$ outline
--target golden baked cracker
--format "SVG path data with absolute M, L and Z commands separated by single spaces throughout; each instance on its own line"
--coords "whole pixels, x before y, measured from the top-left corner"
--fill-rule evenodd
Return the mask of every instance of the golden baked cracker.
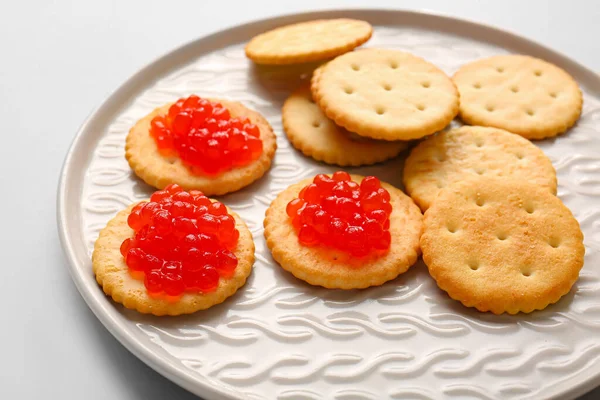
M 568 208 L 545 188 L 525 182 L 506 178 L 478 178 L 456 184 L 442 191 L 425 214 L 421 245 L 424 261 L 439 287 L 447 292 L 450 297 L 461 302 L 466 306 L 499 314 L 506 312 L 512 314 L 535 311 L 556 302 L 568 292 L 577 279 L 584 260 L 583 236 L 578 223 Z
M 353 134 L 338 126 L 326 117 L 312 99 L 309 86 L 298 88 L 285 102 L 282 111 L 282 119 L 285 132 L 292 145 L 306 155 L 319 161 L 342 166 L 356 166 L 374 164 L 395 157 L 408 146 L 408 142 L 397 142 L 380 141 L 361 137 L 355 138 Z
M 372 34 L 372 26 L 364 21 L 343 18 L 341 19 L 317 20 L 293 24 L 277 28 L 254 37 L 246 46 L 245 50 L 247 57 L 259 64 L 269 64 L 276 65 L 301 63 L 328 59 L 352 50 L 369 40 Z
M 301 189 L 312 182 L 312 177 L 290 186 L 278 195 L 267 210 L 264 222 L 264 233 L 268 247 L 271 251 L 274 259 L 286 270 L 298 278 L 310 284 L 332 289 L 359 289 L 383 284 L 408 270 L 417 260 L 420 253 L 419 240 L 422 230 L 422 215 L 413 201 L 400 190 L 386 183 L 380 183 L 390 193 L 393 210 L 390 216 L 390 231 L 392 240 L 389 252 L 379 257 L 354 259 L 342 251 L 324 247 L 306 247 L 299 243 L 297 234 L 286 212 L 287 203 L 297 197 Z M 351 175 L 353 181 L 360 183 L 364 177 L 356 175 Z
M 176 183 L 185 190 L 200 190 L 206 195 L 221 195 L 238 190 L 249 185 L 263 176 L 270 167 L 276 148 L 276 137 L 270 125 L 263 116 L 238 102 L 219 99 L 209 99 L 221 104 L 229 110 L 231 117 L 247 118 L 260 129 L 260 138 L 263 143 L 263 151 L 259 158 L 247 165 L 231 169 L 213 177 L 192 174 L 179 157 L 166 157 L 160 154 L 155 141 L 149 134 L 151 120 L 156 116 L 166 114 L 171 104 L 167 104 L 158 108 L 138 121 L 130 131 L 126 139 L 125 155 L 128 162 L 135 174 L 151 186 L 161 189 L 172 183 Z
M 452 78 L 460 93 L 460 116 L 464 122 L 473 125 L 491 126 L 508 130 L 529 139 L 541 139 L 547 137 L 552 137 L 564 132 L 576 122 L 581 113 L 583 100 L 581 91 L 572 77 L 559 67 L 539 59 L 522 55 L 501 55 L 475 61 L 461 67 Z
M 123 304 L 127 308 L 136 310 L 141 313 L 159 315 L 174 315 L 187 314 L 206 309 L 223 301 L 234 294 L 238 289 L 244 285 L 251 272 L 254 261 L 254 243 L 251 234 L 243 220 L 231 210 L 227 210 L 235 219 L 237 228 L 240 234 L 237 247 L 234 252 L 238 259 L 238 265 L 233 276 L 229 278 L 220 278 L 219 285 L 215 291 L 204 294 L 200 293 L 184 293 L 178 301 L 172 302 L 165 299 L 150 297 L 142 281 L 134 278 L 129 274 L 129 270 L 124 258 L 120 252 L 120 246 L 125 239 L 133 237 L 134 231 L 127 225 L 127 218 L 136 203 L 119 212 L 101 231 L 95 243 L 92 259 L 92 264 L 96 279 L 106 294 L 112 297 L 115 302 Z
M 311 80 L 311 89 L 313 97 L 325 114 L 339 125 L 362 136 L 386 140 L 409 140 L 423 137 L 440 130 L 449 124 L 458 112 L 459 99 L 457 90 L 452 82 L 441 70 L 424 60 L 411 54 L 399 51 L 386 49 L 364 49 L 345 54 L 331 61 L 316 71 Z
M 548 188 L 551 193 L 556 194 L 557 186 L 556 173 L 552 164 L 543 151 L 524 138 L 501 129 L 475 126 L 465 126 L 442 132 L 423 141 L 413 149 L 405 162 L 403 180 L 406 190 L 424 212 L 434 200 L 440 190 L 454 183 L 475 177 L 508 177 L 527 181 Z

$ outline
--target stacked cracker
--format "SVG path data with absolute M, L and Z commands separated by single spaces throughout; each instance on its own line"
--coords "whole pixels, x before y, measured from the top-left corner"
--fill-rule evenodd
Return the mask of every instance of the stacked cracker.
M 371 38 L 372 28 L 367 22 L 345 19 L 313 21 L 282 27 L 255 37 L 246 47 L 247 56 L 259 64 L 287 64 L 301 62 L 333 60 L 319 67 L 315 72 L 310 86 L 301 87 L 288 98 L 283 107 L 282 116 L 285 131 L 292 144 L 306 155 L 327 163 L 345 166 L 356 166 L 377 163 L 394 157 L 407 148 L 407 141 L 429 135 L 446 126 L 458 113 L 458 93 L 453 83 L 441 70 L 422 59 L 407 53 L 382 49 L 369 49 L 350 51 Z
M 324 128 L 317 136 L 329 138 L 329 143 L 315 143 L 307 132 L 299 129 L 302 118 L 298 117 L 301 112 L 298 106 L 299 98 L 307 98 L 308 90 L 301 88 L 286 101 L 282 113 L 285 130 L 292 143 L 306 154 L 324 161 L 340 165 L 363 165 L 376 163 L 394 157 L 407 147 L 408 141 L 429 135 L 447 126 L 458 113 L 458 93 L 453 83 L 440 69 L 422 59 L 405 52 L 383 49 L 361 49 L 340 56 L 316 69 L 311 81 L 310 91 L 316 105 L 313 119 L 323 122 Z
M 288 98 L 283 107 L 282 116 L 286 134 L 296 148 L 319 161 L 345 166 L 367 165 L 394 157 L 407 147 L 408 141 L 428 137 L 413 149 L 406 161 L 403 178 L 407 191 L 424 213 L 424 232 L 420 241 L 423 258 L 438 286 L 464 305 L 497 314 L 527 312 L 544 308 L 569 292 L 583 266 L 584 246 L 579 224 L 570 211 L 556 196 L 557 184 L 555 170 L 545 154 L 527 139 L 539 139 L 557 136 L 570 128 L 581 115 L 582 96 L 576 82 L 563 70 L 542 60 L 520 55 L 497 56 L 464 65 L 451 79 L 435 66 L 409 53 L 386 49 L 365 49 L 350 51 L 371 37 L 371 29 L 359 21 L 335 20 L 304 23 L 278 29 L 255 38 L 246 48 L 247 55 L 256 62 L 279 64 L 333 59 L 315 69 L 310 85 L 299 89 Z M 432 135 L 444 129 L 457 116 L 470 125 Z
M 584 253 L 583 236 L 578 223 L 571 212 L 556 196 L 556 173 L 550 161 L 539 148 L 527 140 L 554 137 L 570 128 L 581 115 L 582 95 L 575 81 L 563 70 L 542 60 L 520 55 L 504 55 L 476 61 L 462 67 L 452 78 L 461 95 L 460 118 L 467 124 L 486 126 L 467 126 L 441 133 L 422 142 L 412 151 L 405 164 L 404 181 L 407 190 L 425 213 L 423 234 L 421 240 L 423 258 L 438 286 L 465 305 L 496 314 L 526 312 L 545 308 L 569 292 L 583 265 Z

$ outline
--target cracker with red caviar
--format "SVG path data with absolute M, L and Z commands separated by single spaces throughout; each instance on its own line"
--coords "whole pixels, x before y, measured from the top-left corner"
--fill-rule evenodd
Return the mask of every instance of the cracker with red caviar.
M 302 63 L 323 60 L 334 57 L 349 51 L 369 40 L 372 34 L 372 26 L 365 21 L 343 18 L 338 19 L 318 20 L 304 22 L 283 26 L 255 36 L 247 45 L 245 49 L 246 56 L 256 63 L 278 65 Z
M 584 260 L 583 236 L 578 223 L 569 209 L 555 196 L 547 188 L 514 179 L 486 177 L 460 182 L 442 191 L 425 214 L 423 234 L 420 241 L 423 253 L 423 259 L 439 287 L 452 298 L 481 311 L 490 311 L 494 314 L 528 312 L 543 309 L 567 294 L 577 279 Z
M 288 138 L 294 147 L 316 160 L 343 166 L 353 166 L 368 165 L 384 161 L 396 156 L 408 147 L 408 142 L 396 141 L 392 142 L 376 140 L 362 137 L 347 131 L 343 128 L 336 125 L 332 120 L 328 119 L 312 99 L 309 86 L 305 86 L 298 89 L 286 100 L 282 109 L 282 119 L 285 132 Z
M 126 141 L 126 158 L 134 173 L 151 186 L 161 189 L 172 183 L 176 183 L 186 190 L 200 190 L 207 195 L 221 195 L 238 190 L 249 185 L 263 176 L 270 167 L 276 148 L 276 137 L 270 125 L 263 116 L 238 102 L 215 99 L 210 100 L 218 103 L 227 110 L 231 118 L 246 119 L 253 125 L 258 137 L 262 143 L 262 149 L 258 149 L 259 155 L 238 166 L 240 157 L 224 156 L 224 149 L 243 147 L 244 143 L 239 132 L 233 133 L 236 128 L 229 127 L 227 136 L 221 134 L 227 129 L 212 125 L 219 122 L 198 122 L 200 128 L 193 131 L 185 127 L 181 129 L 190 138 L 184 147 L 187 151 L 180 153 L 174 150 L 170 153 L 158 147 L 159 137 L 151 137 L 152 122 L 157 116 L 168 120 L 173 104 L 168 104 L 158 108 L 138 121 L 128 134 Z M 203 167 L 212 169 L 205 172 L 193 162 L 207 160 L 208 151 L 214 152 L 214 161 L 208 163 Z M 232 163 L 229 169 L 214 170 L 214 166 L 222 160 L 228 160 Z M 196 113 L 201 118 L 201 113 L 184 109 L 179 114 L 186 113 L 190 119 L 196 118 Z M 204 152 L 189 144 L 190 140 L 201 145 Z M 172 124 L 181 119 L 171 111 Z M 200 135 L 208 135 L 204 128 L 208 129 L 209 138 L 201 138 Z M 177 103 L 182 104 L 186 99 L 180 99 Z M 253 138 L 249 138 L 253 142 L 257 141 Z M 214 145 L 215 149 L 207 149 Z M 181 159 L 182 154 L 187 161 Z M 239 137 L 241 143 L 236 143 Z M 207 119 L 213 118 L 209 114 Z M 192 122 L 192 127 L 197 123 Z
M 102 229 L 95 244 L 92 259 L 92 264 L 96 279 L 105 293 L 126 307 L 142 313 L 158 315 L 174 315 L 187 314 L 208 308 L 224 301 L 244 285 L 251 272 L 254 259 L 254 243 L 250 231 L 238 215 L 229 210 L 222 204 L 200 195 L 202 205 L 196 206 L 193 201 L 177 200 L 168 207 L 156 207 L 160 202 L 154 194 L 149 202 L 136 203 L 121 211 Z M 211 220 L 209 214 L 220 214 L 231 225 L 228 229 L 239 232 L 228 239 L 229 250 L 222 249 L 209 241 L 212 234 L 197 233 L 207 230 L 215 232 L 214 228 L 194 229 L 186 226 L 192 218 L 183 218 L 186 213 L 196 213 L 193 223 L 198 224 L 203 217 L 204 226 Z M 159 253 L 160 244 L 149 245 L 148 240 L 156 237 L 149 233 L 148 225 L 152 226 L 151 230 L 162 229 L 162 240 L 167 240 L 169 234 L 165 232 L 165 223 L 173 228 L 178 225 L 178 232 L 185 232 L 176 241 L 165 244 L 175 250 L 165 253 L 163 247 Z M 140 215 L 150 214 L 151 225 L 140 222 Z M 158 191 L 158 197 L 169 197 L 168 191 Z M 146 241 L 146 245 L 133 245 L 132 240 Z M 170 217 L 165 219 L 164 209 L 170 209 Z M 202 246 L 194 247 L 197 240 L 204 240 Z M 193 197 L 199 196 L 192 191 Z M 217 262 L 218 257 L 225 259 Z M 133 221 L 135 213 L 137 221 Z M 220 227 L 226 223 L 221 221 Z
M 422 215 L 413 201 L 400 190 L 371 177 L 366 178 L 356 175 L 351 176 L 344 172 L 337 172 L 332 178 L 322 175 L 292 185 L 279 194 L 267 210 L 264 222 L 266 241 L 274 259 L 287 271 L 310 284 L 328 288 L 355 289 L 378 285 L 395 278 L 415 263 L 420 253 L 419 240 L 422 229 Z M 312 219 L 318 231 L 319 219 L 323 219 L 322 223 L 331 225 L 318 236 L 310 224 L 303 225 L 288 214 L 301 216 L 308 205 L 298 204 L 299 196 L 305 199 L 307 204 L 324 204 L 322 209 L 307 210 L 304 218 Z M 349 182 L 350 178 L 354 184 L 344 184 L 350 187 L 351 195 L 335 192 L 339 189 L 330 188 L 327 196 L 314 188 L 323 182 L 326 187 L 329 180 Z M 361 199 L 369 207 L 358 206 L 355 200 L 360 199 L 363 189 L 368 194 Z M 326 215 L 337 207 L 342 214 Z M 351 248 L 340 244 L 344 239 L 353 244 Z M 381 201 L 388 197 L 378 190 L 378 185 L 388 194 L 389 200 Z M 372 248 L 360 248 L 361 241 Z M 358 212 L 351 211 L 357 206 L 364 211 Z M 359 224 L 361 235 L 356 234 Z M 368 237 L 378 235 L 373 241 Z M 345 198 L 345 200 L 331 200 L 335 198 Z M 384 224 L 378 228 L 375 224 Z M 337 204 L 326 204 L 333 201 Z M 315 212 L 329 210 L 323 213 Z

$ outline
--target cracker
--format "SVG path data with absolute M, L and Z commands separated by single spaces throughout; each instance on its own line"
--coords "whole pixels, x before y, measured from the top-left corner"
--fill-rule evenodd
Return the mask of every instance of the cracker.
M 411 140 L 431 134 L 447 126 L 457 114 L 459 102 L 458 93 L 453 83 L 441 70 L 419 57 L 400 51 L 384 49 L 363 49 L 340 56 L 317 70 L 311 81 L 311 89 L 313 97 L 325 114 L 337 124 L 362 136 L 386 140 Z
M 582 93 L 574 79 L 566 72 L 557 66 L 536 58 L 522 55 L 501 55 L 475 61 L 461 67 L 452 78 L 460 91 L 460 116 L 466 124 L 490 126 L 505 129 L 529 139 L 539 139 L 555 136 L 566 131 L 576 122 L 582 111 Z
M 556 173 L 552 164 L 543 151 L 524 138 L 501 129 L 471 126 L 465 126 L 442 132 L 425 140 L 413 149 L 405 163 L 403 179 L 406 190 L 424 212 L 443 188 L 467 179 L 481 177 L 507 177 L 527 181 L 547 188 L 552 194 L 556 194 L 557 186 Z
M 447 292 L 450 297 L 461 302 L 466 306 L 499 314 L 506 312 L 512 314 L 543 309 L 548 305 L 556 302 L 569 291 L 577 279 L 584 260 L 583 236 L 578 223 L 568 208 L 545 188 L 525 182 L 503 178 L 480 178 L 459 183 L 441 192 L 425 214 L 424 231 L 421 240 L 423 259 L 439 287 Z
M 300 63 L 316 61 L 332 58 L 349 51 L 369 40 L 372 34 L 372 27 L 368 22 L 352 19 L 332 19 L 328 20 L 318 20 L 298 23 L 277 28 L 254 37 L 245 48 L 246 56 L 258 64 L 271 64 L 275 65 Z
M 247 118 L 260 129 L 260 137 L 263 142 L 263 151 L 259 158 L 247 165 L 229 170 L 213 177 L 192 174 L 178 157 L 166 157 L 160 154 L 154 140 L 149 133 L 151 120 L 156 116 L 166 114 L 171 104 L 167 104 L 158 108 L 138 121 L 131 129 L 126 139 L 125 156 L 134 173 L 151 186 L 161 189 L 172 183 L 176 183 L 185 190 L 200 190 L 206 195 L 221 195 L 238 190 L 249 185 L 263 176 L 270 167 L 276 148 L 276 137 L 270 125 L 264 117 L 258 113 L 237 102 L 218 99 L 211 99 L 211 101 L 219 102 L 230 111 L 231 117 Z
M 353 166 L 368 165 L 383 161 L 394 157 L 407 148 L 408 143 L 399 141 L 393 142 L 372 140 L 368 138 L 356 137 L 327 118 L 312 99 L 310 89 L 308 86 L 297 89 L 285 102 L 282 111 L 283 126 L 287 136 L 293 146 L 315 160 L 342 166 Z
M 136 310 L 141 313 L 159 315 L 174 315 L 187 314 L 206 309 L 223 301 L 234 294 L 239 288 L 243 286 L 251 272 L 254 261 L 254 244 L 251 233 L 241 218 L 230 210 L 227 211 L 235 218 L 237 228 L 240 234 L 237 247 L 234 252 L 238 259 L 238 265 L 233 276 L 229 278 L 220 278 L 219 285 L 215 291 L 204 294 L 200 293 L 184 293 L 178 301 L 170 302 L 164 299 L 150 297 L 142 281 L 131 277 L 128 267 L 120 251 L 121 244 L 125 239 L 133 236 L 134 232 L 127 224 L 127 218 L 135 204 L 119 212 L 101 231 L 95 243 L 92 259 L 93 270 L 99 283 L 106 295 L 111 296 L 114 301 L 123 305 L 127 308 Z
M 390 231 L 392 240 L 389 252 L 377 258 L 352 258 L 345 253 L 334 249 L 323 247 L 306 247 L 299 243 L 297 234 L 286 212 L 287 203 L 297 197 L 302 188 L 312 182 L 312 177 L 290 186 L 278 195 L 267 210 L 264 222 L 264 233 L 268 247 L 271 251 L 274 259 L 287 271 L 310 284 L 332 289 L 359 289 L 383 284 L 408 270 L 417 260 L 420 253 L 419 240 L 422 230 L 422 216 L 417 206 L 401 190 L 382 182 L 382 187 L 389 191 L 393 210 L 390 216 Z M 352 175 L 352 180 L 358 183 L 362 181 L 362 176 Z

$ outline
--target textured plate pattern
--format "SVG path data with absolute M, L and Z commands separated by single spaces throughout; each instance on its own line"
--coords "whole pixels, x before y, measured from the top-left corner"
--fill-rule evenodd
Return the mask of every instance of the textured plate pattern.
M 131 175 L 123 154 L 125 134 L 135 121 L 159 105 L 190 93 L 238 100 L 264 114 L 278 135 L 278 149 L 273 167 L 265 178 L 243 191 L 221 198 L 247 221 L 256 241 L 257 259 L 253 274 L 245 287 L 223 305 L 183 318 L 158 318 L 139 315 L 114 305 L 115 310 L 126 320 L 128 332 L 169 362 L 185 366 L 195 379 L 239 398 L 319 399 L 446 398 L 507 399 L 540 397 L 560 388 L 583 371 L 600 363 L 600 220 L 600 101 L 587 92 L 582 120 L 568 135 L 538 143 L 552 160 L 559 174 L 559 195 L 574 212 L 584 231 L 586 248 L 585 267 L 572 291 L 556 305 L 527 316 L 495 316 L 466 309 L 439 290 L 421 262 L 400 278 L 381 287 L 360 291 L 334 291 L 308 286 L 274 265 L 262 237 L 262 221 L 266 208 L 278 192 L 294 182 L 317 173 L 335 170 L 306 158 L 290 147 L 281 129 L 280 108 L 287 95 L 310 75 L 307 67 L 274 68 L 253 66 L 244 58 L 243 43 L 228 43 L 224 48 L 189 59 L 188 63 L 156 76 L 138 93 L 130 93 L 132 101 L 106 123 L 86 171 L 80 209 L 88 255 L 100 229 L 116 212 L 132 202 L 147 197 L 152 190 Z M 512 51 L 479 41 L 412 27 L 377 26 L 369 47 L 380 46 L 409 51 L 426 58 L 451 74 L 462 64 L 481 57 Z M 402 158 L 373 167 L 348 169 L 353 173 L 374 175 L 400 186 Z M 89 276 L 90 263 L 80 266 Z M 207 398 L 221 398 L 207 392 Z

